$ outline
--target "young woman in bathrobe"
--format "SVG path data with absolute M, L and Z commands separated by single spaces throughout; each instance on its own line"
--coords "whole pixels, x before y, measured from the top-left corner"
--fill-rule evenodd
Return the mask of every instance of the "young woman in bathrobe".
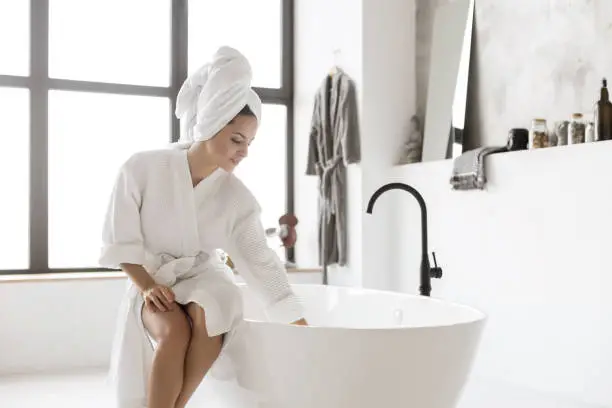
M 260 209 L 253 195 L 232 172 L 248 154 L 249 145 L 254 142 L 261 116 L 261 101 L 251 88 L 251 68 L 244 56 L 232 48 L 222 46 L 206 65 L 187 79 L 178 94 L 176 114 L 181 119 L 181 142 L 174 148 L 136 153 L 121 167 L 111 198 L 104 226 L 101 265 L 121 268 L 130 278 L 123 304 L 114 345 L 111 373 L 115 383 L 119 408 L 183 408 L 228 342 L 233 330 L 242 320 L 242 298 L 231 271 L 217 254 L 216 249 L 226 250 L 247 283 L 265 303 L 270 320 L 304 325 L 303 306 L 290 287 L 283 264 L 267 243 L 260 217 Z

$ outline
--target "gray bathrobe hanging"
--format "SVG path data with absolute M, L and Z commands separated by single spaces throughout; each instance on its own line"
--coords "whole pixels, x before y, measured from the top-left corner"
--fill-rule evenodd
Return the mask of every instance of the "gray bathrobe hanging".
M 306 175 L 318 175 L 320 192 L 319 199 L 319 263 L 328 265 L 337 264 L 342 266 L 347 264 L 347 164 L 360 162 L 360 136 L 356 90 L 354 81 L 339 68 L 336 73 L 327 77 L 316 94 L 310 136 Z

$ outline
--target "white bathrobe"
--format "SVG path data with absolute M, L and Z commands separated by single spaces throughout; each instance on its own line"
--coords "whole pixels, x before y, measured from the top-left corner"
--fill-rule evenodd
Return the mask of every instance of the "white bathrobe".
M 185 150 L 169 149 L 135 154 L 121 168 L 113 192 L 104 226 L 104 246 L 100 260 L 101 266 L 116 267 L 121 263 L 143 264 L 157 282 L 171 286 L 179 303 L 196 302 L 205 309 L 208 333 L 213 336 L 228 332 L 221 356 L 211 373 L 215 377 L 215 372 L 236 373 L 231 367 L 223 366 L 232 364 L 231 346 L 233 330 L 242 322 L 242 298 L 231 271 L 221 260 L 215 250 L 221 248 L 228 252 L 248 285 L 266 303 L 269 320 L 288 323 L 303 318 L 303 305 L 291 290 L 283 264 L 272 249 L 268 247 L 260 217 L 259 205 L 248 189 L 233 175 L 222 170 L 218 170 L 193 187 Z M 145 406 L 148 379 L 154 347 L 144 328 L 141 317 L 143 299 L 136 287 L 129 281 L 119 318 L 113 350 L 110 374 L 116 388 L 119 408 L 140 408 Z

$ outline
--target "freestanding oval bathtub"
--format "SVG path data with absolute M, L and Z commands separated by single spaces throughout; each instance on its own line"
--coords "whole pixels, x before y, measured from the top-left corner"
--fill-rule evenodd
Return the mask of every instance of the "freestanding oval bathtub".
M 266 322 L 260 305 L 244 285 L 247 342 L 249 351 L 241 363 L 242 383 L 256 384 L 257 394 L 264 401 L 250 406 L 270 408 L 371 408 L 378 407 L 455 408 L 469 375 L 486 318 L 483 313 L 470 307 L 425 297 L 375 290 L 319 285 L 294 285 L 295 291 L 305 299 L 309 327 L 288 325 Z M 237 406 L 235 401 L 229 406 Z

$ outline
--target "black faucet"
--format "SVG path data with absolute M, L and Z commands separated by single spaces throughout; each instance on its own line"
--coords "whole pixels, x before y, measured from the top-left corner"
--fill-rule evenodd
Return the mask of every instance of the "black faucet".
M 442 270 L 437 264 L 435 253 L 432 253 L 435 266 L 431 269 L 428 256 L 427 225 L 427 213 L 425 201 L 420 193 L 416 189 L 409 185 L 402 183 L 389 183 L 376 190 L 369 200 L 366 213 L 372 214 L 373 208 L 376 201 L 381 195 L 387 191 L 394 189 L 400 189 L 406 191 L 415 197 L 419 204 L 421 211 L 422 245 L 422 254 L 420 272 L 420 284 L 419 291 L 422 296 L 430 296 L 431 292 L 431 278 L 441 279 L 442 275 Z

